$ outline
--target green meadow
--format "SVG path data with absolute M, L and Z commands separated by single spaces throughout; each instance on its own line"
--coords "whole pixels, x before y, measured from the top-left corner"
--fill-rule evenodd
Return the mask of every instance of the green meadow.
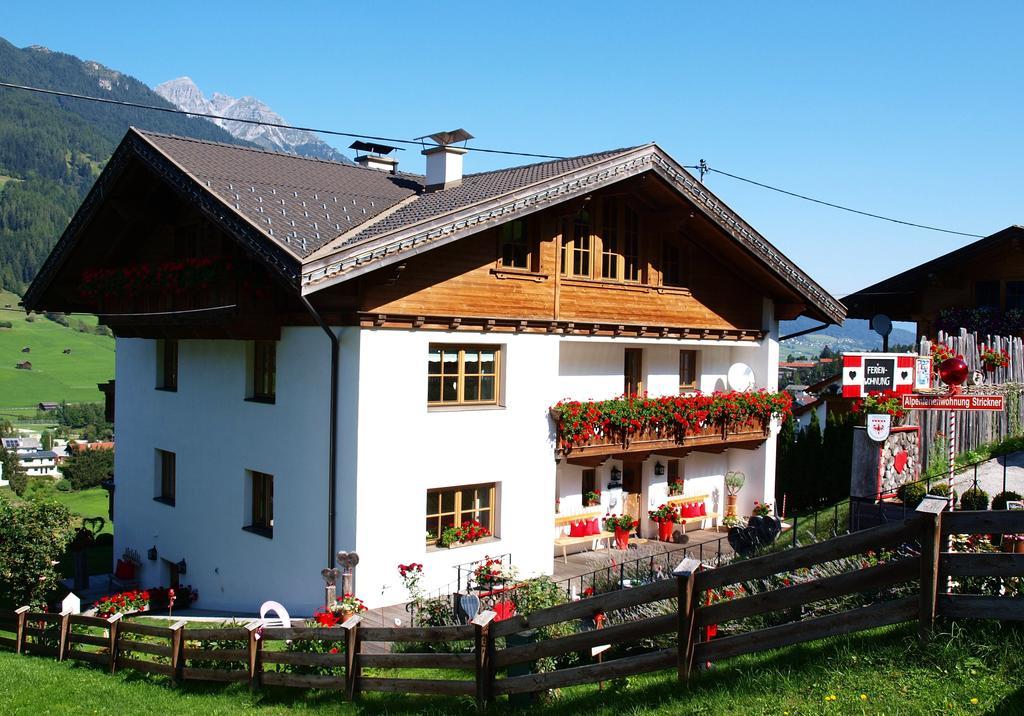
M 0 290 L 0 321 L 11 321 L 12 329 L 0 328 L 0 417 L 28 417 L 35 414 L 31 411 L 11 411 L 10 408 L 33 408 L 40 402 L 100 402 L 103 398 L 96 385 L 114 377 L 114 356 L 115 344 L 113 338 L 75 330 L 79 320 L 90 329 L 96 327 L 97 319 L 90 315 L 72 315 L 68 317 L 71 327 L 65 327 L 40 315 L 32 322 L 26 321 L 26 315 L 18 305 L 19 296 Z M 32 370 L 16 369 L 15 365 L 25 360 L 31 361 Z M 31 348 L 29 353 L 21 353 L 24 347 Z M 66 348 L 72 350 L 69 355 L 63 354 Z

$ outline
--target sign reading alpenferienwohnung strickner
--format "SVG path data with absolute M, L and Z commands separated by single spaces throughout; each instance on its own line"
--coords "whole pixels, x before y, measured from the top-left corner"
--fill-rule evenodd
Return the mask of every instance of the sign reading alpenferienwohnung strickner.
M 931 395 L 911 394 L 901 396 L 901 404 L 904 409 L 913 410 L 931 410 L 944 411 L 948 410 L 965 411 L 1002 411 L 1005 407 L 1004 395 L 982 395 L 968 394 L 946 395 Z
M 915 364 L 917 356 L 910 354 L 874 353 L 844 353 L 842 357 L 842 396 L 849 398 L 861 398 L 872 392 L 891 391 L 901 395 L 911 393 L 915 384 Z

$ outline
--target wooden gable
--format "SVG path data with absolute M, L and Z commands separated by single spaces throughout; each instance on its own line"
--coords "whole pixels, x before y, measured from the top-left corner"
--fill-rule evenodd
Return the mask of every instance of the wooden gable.
M 358 279 L 358 313 L 367 321 L 390 322 L 390 316 L 439 317 L 634 325 L 759 332 L 762 328 L 762 298 L 772 293 L 762 272 L 728 254 L 727 243 L 710 224 L 699 219 L 675 196 L 659 187 L 653 177 L 592 194 L 587 200 L 566 203 L 528 217 L 515 230 L 507 223 L 408 259 L 401 264 L 381 269 Z M 575 233 L 589 231 L 589 245 L 582 261 L 573 254 Z M 524 235 L 527 251 L 509 251 L 507 243 Z M 624 215 L 633 219 L 633 232 L 627 231 Z M 627 270 L 625 254 L 629 254 L 633 270 Z M 322 299 L 330 302 L 330 289 Z M 583 216 L 586 229 L 578 228 Z

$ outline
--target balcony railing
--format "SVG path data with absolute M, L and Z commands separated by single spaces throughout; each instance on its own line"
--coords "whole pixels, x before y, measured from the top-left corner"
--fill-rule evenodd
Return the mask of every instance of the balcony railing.
M 772 420 L 790 415 L 791 399 L 785 392 L 754 391 L 657 397 L 628 396 L 602 401 L 562 401 L 550 410 L 555 423 L 557 454 L 573 460 L 655 452 L 672 455 L 683 455 L 692 450 L 716 452 L 729 448 L 756 448 L 768 438 Z
M 568 448 L 559 447 L 558 454 L 569 457 L 585 457 L 608 456 L 623 453 L 645 453 L 684 450 L 688 449 L 707 450 L 715 448 L 742 447 L 746 448 L 755 447 L 767 439 L 768 431 L 758 422 L 750 421 L 744 424 L 725 428 L 717 426 L 708 426 L 691 430 L 680 436 L 677 430 L 645 428 L 630 434 L 615 430 L 607 434 L 600 433 L 580 444 L 575 444 Z

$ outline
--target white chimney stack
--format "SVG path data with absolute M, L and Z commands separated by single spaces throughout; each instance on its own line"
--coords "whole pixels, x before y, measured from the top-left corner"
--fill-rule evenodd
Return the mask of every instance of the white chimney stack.
M 459 129 L 448 132 L 440 132 L 429 136 L 437 145 L 423 150 L 422 154 L 426 156 L 426 190 L 431 191 L 449 189 L 461 185 L 463 176 L 463 156 L 469 151 L 462 147 L 450 146 L 456 142 L 464 142 L 474 137 L 463 129 Z
M 355 163 L 361 167 L 388 172 L 393 174 L 397 173 L 398 160 L 387 155 L 399 148 L 371 142 L 356 141 L 351 144 L 350 148 L 356 150 Z

